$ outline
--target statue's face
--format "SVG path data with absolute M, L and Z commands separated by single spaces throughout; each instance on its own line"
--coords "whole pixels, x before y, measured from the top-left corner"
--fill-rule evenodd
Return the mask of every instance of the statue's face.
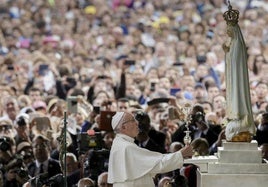
M 226 32 L 229 37 L 233 37 L 234 33 L 233 32 L 233 26 L 229 25 L 227 25 L 227 31 Z

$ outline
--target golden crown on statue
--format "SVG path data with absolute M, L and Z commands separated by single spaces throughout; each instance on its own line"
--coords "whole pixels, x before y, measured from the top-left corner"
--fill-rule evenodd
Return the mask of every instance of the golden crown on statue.
M 228 25 L 229 24 L 234 25 L 238 23 L 239 15 L 239 11 L 237 10 L 233 10 L 231 4 L 230 6 L 230 2 L 229 0 L 228 11 L 226 11 L 223 15 L 224 18 Z

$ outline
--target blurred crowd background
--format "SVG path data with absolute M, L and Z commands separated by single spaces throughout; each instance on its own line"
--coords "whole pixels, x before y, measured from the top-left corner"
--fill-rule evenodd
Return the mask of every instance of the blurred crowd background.
M 222 16 L 228 8 L 225 0 L 50 0 L 0 0 L 0 117 L 0 165 L 1 169 L 0 186 L 12 187 L 25 185 L 31 186 L 54 185 L 59 186 L 63 180 L 61 174 L 66 166 L 68 187 L 78 185 L 107 186 L 107 165 L 111 144 L 115 135 L 111 130 L 109 122 L 114 111 L 128 111 L 134 113 L 139 123 L 140 133 L 136 140 L 138 146 L 163 153 L 178 151 L 184 144 L 186 115 L 182 112 L 186 103 L 193 106 L 189 118 L 192 142 L 197 156 L 214 155 L 224 138 L 225 112 L 225 70 L 223 44 L 226 40 L 226 24 Z M 268 155 L 268 27 L 268 0 L 237 0 L 231 2 L 233 8 L 240 11 L 239 25 L 243 33 L 248 53 L 248 66 L 252 106 L 257 132 L 253 137 L 263 151 L 264 162 Z M 195 167 L 187 165 L 178 171 L 154 177 L 156 186 L 162 186 L 173 182 L 172 186 L 192 186 L 188 170 Z M 63 127 L 67 125 L 67 154 L 62 154 L 64 150 L 64 134 Z

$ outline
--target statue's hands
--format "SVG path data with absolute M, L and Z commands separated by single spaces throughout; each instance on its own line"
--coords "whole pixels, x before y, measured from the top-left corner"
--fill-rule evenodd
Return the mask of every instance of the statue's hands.
M 230 48 L 225 42 L 222 46 L 223 49 L 225 53 L 229 52 Z

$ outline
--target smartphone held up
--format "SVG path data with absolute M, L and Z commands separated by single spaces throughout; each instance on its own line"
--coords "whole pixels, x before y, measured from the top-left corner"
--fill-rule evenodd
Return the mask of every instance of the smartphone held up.
M 69 113 L 77 113 L 78 107 L 78 101 L 76 96 L 69 96 L 67 99 L 67 108 Z
M 135 65 L 135 60 L 126 59 L 124 62 L 125 65 Z

